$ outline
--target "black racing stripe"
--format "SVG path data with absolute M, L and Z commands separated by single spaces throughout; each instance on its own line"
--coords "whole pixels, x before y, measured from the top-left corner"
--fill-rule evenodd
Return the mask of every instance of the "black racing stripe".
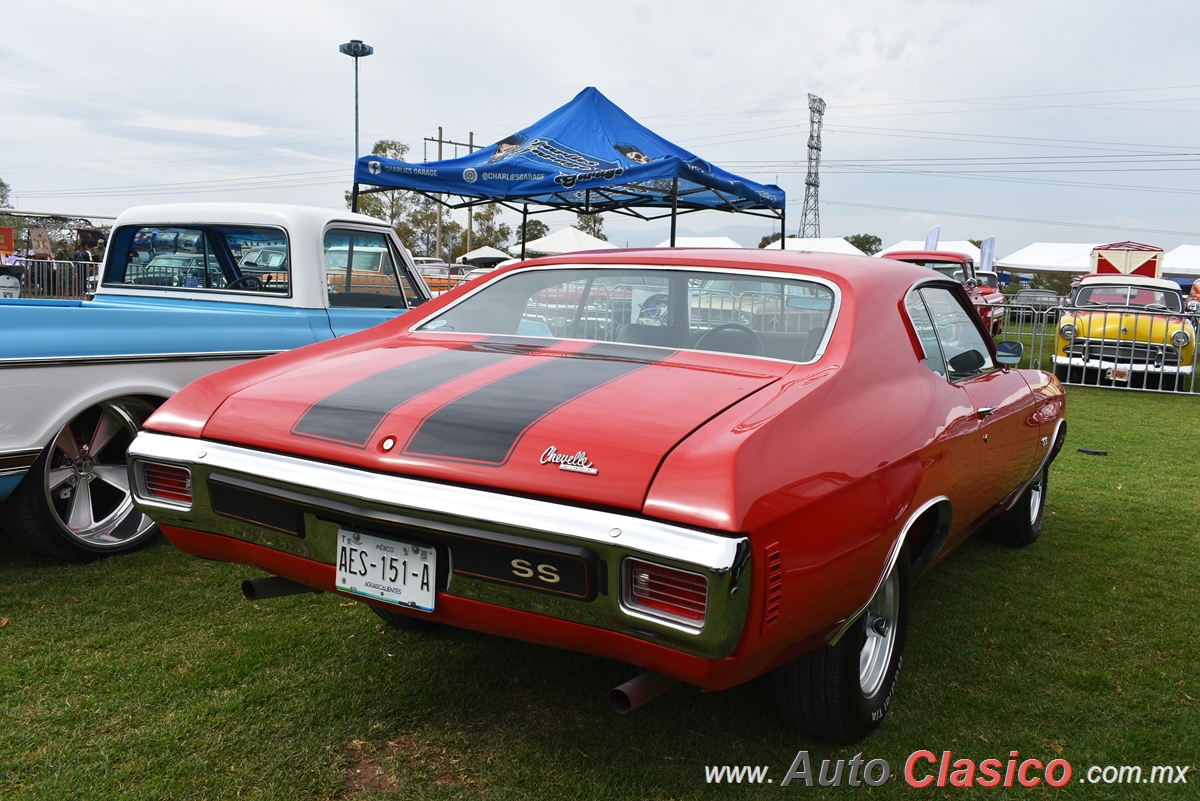
M 337 391 L 308 408 L 292 429 L 293 435 L 360 447 L 365 447 L 384 418 L 395 409 L 426 391 L 471 372 L 524 353 L 543 349 L 548 345 L 529 345 L 497 337 L 467 347 L 447 350 L 383 371 Z
M 602 385 L 671 356 L 675 352 L 599 343 L 578 352 L 539 360 L 537 364 L 488 384 L 439 408 L 423 422 L 404 450 L 409 454 L 496 464 L 504 463 L 524 432 L 537 421 L 556 408 Z

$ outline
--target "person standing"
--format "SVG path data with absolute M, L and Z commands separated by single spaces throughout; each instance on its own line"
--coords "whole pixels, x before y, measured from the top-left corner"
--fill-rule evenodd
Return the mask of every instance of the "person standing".
M 93 256 L 81 241 L 73 256 L 74 262 L 71 279 L 71 292 L 76 295 L 82 295 L 86 294 L 88 278 L 92 269 Z

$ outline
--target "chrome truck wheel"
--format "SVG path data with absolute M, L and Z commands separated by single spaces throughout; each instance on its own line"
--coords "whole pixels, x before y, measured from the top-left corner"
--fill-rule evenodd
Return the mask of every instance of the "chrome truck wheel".
M 8 534 L 16 541 L 35 553 L 70 561 L 86 561 L 100 556 L 128 552 L 146 544 L 158 532 L 154 523 L 133 506 L 126 465 L 125 452 L 154 407 L 138 399 L 122 398 L 102 402 L 82 411 L 56 434 L 0 511 L 0 517 Z

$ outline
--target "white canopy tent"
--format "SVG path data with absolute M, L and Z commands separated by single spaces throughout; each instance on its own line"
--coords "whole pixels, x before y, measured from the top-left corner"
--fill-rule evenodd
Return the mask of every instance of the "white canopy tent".
M 784 240 L 784 249 L 788 250 L 815 253 L 831 253 L 853 255 L 868 255 L 841 237 L 821 237 L 819 238 L 788 238 Z M 769 249 L 775 245 L 769 245 Z
M 509 254 L 501 250 L 488 246 L 484 246 L 473 250 L 461 256 L 457 261 L 461 263 L 494 263 L 507 260 L 511 258 Z
M 587 234 L 574 227 L 569 227 L 544 237 L 525 243 L 525 251 L 527 256 L 534 254 L 555 255 L 559 254 L 593 250 L 616 249 L 615 245 Z M 508 248 L 509 253 L 517 256 L 521 255 L 521 243 Z
M 1200 245 L 1181 245 L 1165 254 L 1163 266 L 1163 276 L 1174 276 L 1196 278 L 1200 277 Z
M 676 236 L 675 243 L 676 248 L 743 248 L 740 244 L 728 237 L 721 236 L 717 237 L 680 237 Z M 658 248 L 666 248 L 671 247 L 670 238 L 654 246 Z
M 1091 272 L 1091 254 L 1093 249 L 1106 243 L 1057 243 L 1037 242 L 1015 252 L 1007 257 L 996 260 L 995 265 L 997 269 L 1019 274 L 1034 273 L 1061 273 L 1084 274 Z
M 977 266 L 980 261 L 980 249 L 971 242 L 965 240 L 957 241 L 952 240 L 948 241 L 939 241 L 936 251 L 960 253 L 968 256 Z M 924 240 L 905 240 L 885 248 L 875 255 L 880 256 L 896 251 L 919 251 L 926 250 Z

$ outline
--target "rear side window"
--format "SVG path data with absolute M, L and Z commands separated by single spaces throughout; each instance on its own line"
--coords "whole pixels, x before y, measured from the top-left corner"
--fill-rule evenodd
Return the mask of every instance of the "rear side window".
M 925 361 L 931 370 L 953 381 L 969 378 L 995 368 L 991 352 L 978 326 L 978 317 L 949 288 L 937 286 L 924 286 L 909 293 L 905 300 L 906 309 L 925 351 Z
M 906 307 L 913 325 L 924 351 L 924 360 L 927 366 L 936 373 L 944 377 L 946 376 L 946 367 L 930 315 L 918 293 L 914 291 L 909 293 L 905 300 Z
M 250 291 L 281 295 L 290 294 L 290 269 L 289 246 L 285 232 L 279 228 L 230 225 L 179 226 L 164 225 L 160 226 L 121 226 L 112 236 L 104 284 L 137 287 L 219 291 Z
M 379 232 L 344 229 L 329 229 L 324 236 L 324 256 L 327 288 L 331 307 L 356 307 L 403 308 L 418 304 L 424 299 L 415 289 L 403 265 L 397 263 L 397 257 L 384 234 Z

